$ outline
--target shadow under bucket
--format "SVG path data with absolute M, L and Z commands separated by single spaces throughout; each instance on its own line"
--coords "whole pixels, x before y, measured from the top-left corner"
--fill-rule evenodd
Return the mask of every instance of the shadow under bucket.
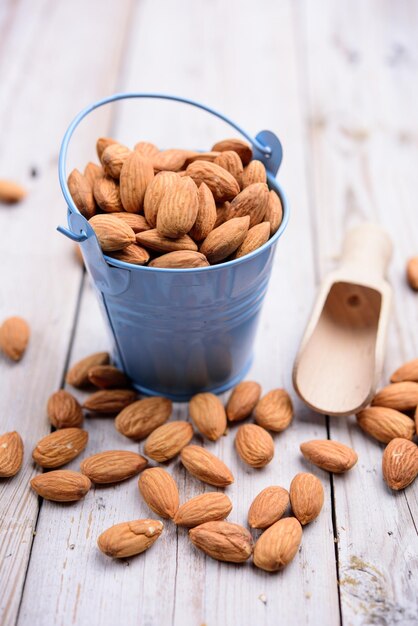
M 282 158 L 281 143 L 271 131 L 262 131 L 255 139 L 222 115 L 190 100 L 165 95 L 132 93 L 115 95 L 95 103 L 82 111 L 69 126 L 62 144 L 59 162 L 60 184 L 68 206 L 68 230 L 60 226 L 58 230 L 80 244 L 86 267 L 96 291 L 113 344 L 113 357 L 116 365 L 125 371 L 138 391 L 150 395 L 163 395 L 177 401 L 185 401 L 198 392 L 207 391 L 220 393 L 237 384 L 245 375 L 251 364 L 253 347 L 260 311 L 269 281 L 276 245 L 288 222 L 289 210 L 285 196 L 275 177 Z M 92 227 L 76 208 L 67 186 L 66 160 L 69 141 L 80 121 L 93 110 L 103 105 L 127 98 L 155 98 L 172 100 L 195 106 L 215 115 L 240 132 L 252 145 L 254 158 L 261 160 L 266 167 L 269 187 L 279 194 L 283 208 L 283 218 L 280 227 L 270 240 L 257 250 L 244 257 L 212 266 L 193 269 L 165 269 L 132 265 L 103 255 Z

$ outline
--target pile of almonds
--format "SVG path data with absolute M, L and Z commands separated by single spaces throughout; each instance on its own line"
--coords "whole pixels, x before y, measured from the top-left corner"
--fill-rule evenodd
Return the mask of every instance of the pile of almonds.
M 89 221 L 96 234 L 102 250 L 113 258 L 132 264 L 163 268 L 190 268 L 203 267 L 242 257 L 262 246 L 279 228 L 283 214 L 280 198 L 273 190 L 268 190 L 266 170 L 262 162 L 252 159 L 251 146 L 239 139 L 226 139 L 215 144 L 209 153 L 177 149 L 160 150 L 152 143 L 138 142 L 132 150 L 110 138 L 99 138 L 96 147 L 101 166 L 90 161 L 82 173 L 75 168 L 68 177 L 68 187 L 78 209 Z

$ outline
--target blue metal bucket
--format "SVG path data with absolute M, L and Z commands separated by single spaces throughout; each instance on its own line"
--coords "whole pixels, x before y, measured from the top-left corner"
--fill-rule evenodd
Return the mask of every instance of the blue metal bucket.
M 229 119 L 207 107 L 187 99 L 157 94 L 127 93 L 113 95 L 89 106 L 79 113 L 68 128 L 62 143 L 59 161 L 59 175 L 62 191 L 68 206 L 68 229 L 60 226 L 58 230 L 80 244 L 85 264 L 96 290 L 103 314 L 113 342 L 113 356 L 116 364 L 125 371 L 138 391 L 150 395 L 163 395 L 177 401 L 187 401 L 194 393 L 205 391 L 220 393 L 237 384 L 245 375 L 251 364 L 253 344 L 257 328 L 259 315 L 268 284 L 276 245 L 288 222 L 289 210 L 285 195 L 275 179 L 283 155 L 279 139 L 270 131 L 262 131 L 254 139 Z M 69 142 L 74 131 L 82 119 L 95 109 L 112 102 L 127 98 L 153 98 L 173 100 L 198 107 L 220 118 L 242 134 L 252 145 L 254 157 L 262 161 L 266 167 L 269 187 L 279 194 L 283 207 L 283 220 L 278 230 L 270 240 L 257 250 L 244 257 L 217 265 L 193 269 L 166 269 L 132 265 L 103 255 L 95 234 L 89 223 L 79 212 L 72 199 L 67 185 L 66 160 Z

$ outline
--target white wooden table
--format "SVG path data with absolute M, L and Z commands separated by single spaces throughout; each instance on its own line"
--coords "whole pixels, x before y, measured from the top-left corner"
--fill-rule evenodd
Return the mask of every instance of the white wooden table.
M 19 430 L 26 445 L 24 468 L 14 479 L 0 481 L 0 621 L 3 626 L 99 625 L 206 626 L 417 624 L 417 557 L 418 481 L 403 493 L 390 493 L 383 483 L 380 470 L 382 447 L 359 431 L 354 419 L 329 419 L 313 414 L 296 401 L 296 417 L 290 429 L 276 437 L 276 456 L 264 471 L 245 470 L 234 455 L 232 435 L 208 446 L 228 463 L 239 479 L 227 490 L 235 506 L 230 519 L 244 524 L 250 501 L 263 487 L 273 483 L 288 487 L 294 474 L 309 467 L 324 483 L 327 498 L 321 516 L 304 530 L 302 547 L 291 566 L 272 576 L 253 567 L 222 564 L 206 558 L 189 544 L 186 531 L 167 524 L 165 533 L 147 554 L 117 563 L 96 550 L 97 534 L 114 523 L 149 515 L 133 479 L 117 486 L 92 490 L 82 502 L 66 506 L 38 500 L 27 484 L 37 471 L 29 455 L 36 441 L 50 430 L 45 408 L 48 395 L 62 386 L 67 363 L 109 345 L 94 297 L 67 240 L 55 232 L 56 225 L 65 222 L 65 206 L 57 181 L 57 154 L 67 123 L 84 104 L 119 90 L 161 91 L 195 98 L 224 112 L 254 134 L 269 127 L 281 137 L 286 155 L 279 176 L 292 206 L 291 224 L 278 246 L 276 262 L 258 333 L 254 366 L 248 377 L 261 382 L 265 391 L 279 385 L 291 390 L 291 367 L 319 279 L 335 263 L 345 229 L 364 219 L 378 220 L 391 233 L 396 247 L 391 272 L 395 301 L 384 378 L 403 361 L 418 356 L 418 298 L 404 285 L 405 258 L 418 252 L 417 186 L 418 170 L 418 4 L 412 0 L 388 1 L 276 0 L 242 1 L 165 0 L 5 1 L 0 4 L 0 176 L 18 179 L 30 189 L 27 199 L 17 207 L 0 207 L 0 319 L 16 313 L 29 320 L 33 334 L 27 354 L 17 365 L 0 358 L 0 431 Z M 147 138 L 162 145 L 207 146 L 231 132 L 187 110 L 144 105 L 139 108 L 122 107 L 86 126 L 77 146 L 78 165 L 93 157 L 95 137 L 110 133 L 125 143 Z M 356 448 L 359 463 L 348 475 L 332 477 L 305 464 L 299 453 L 299 443 L 310 438 L 335 438 Z M 114 447 L 142 450 L 116 432 L 111 419 L 86 419 L 91 439 L 86 454 Z M 184 500 L 205 490 L 175 462 L 170 465 Z M 175 416 L 187 417 L 186 406 L 177 406 Z M 79 458 L 68 467 L 78 468 Z

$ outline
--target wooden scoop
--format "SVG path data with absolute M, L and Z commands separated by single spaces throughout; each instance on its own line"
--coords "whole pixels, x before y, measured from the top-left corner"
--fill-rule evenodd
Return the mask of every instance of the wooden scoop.
M 386 339 L 391 303 L 391 288 L 385 278 L 387 269 L 392 253 L 392 243 L 386 232 L 376 224 L 364 223 L 349 232 L 345 238 L 340 267 L 326 277 L 321 286 L 294 365 L 293 381 L 296 392 L 307 405 L 319 413 L 343 416 L 355 413 L 370 403 L 373 396 L 382 371 Z

